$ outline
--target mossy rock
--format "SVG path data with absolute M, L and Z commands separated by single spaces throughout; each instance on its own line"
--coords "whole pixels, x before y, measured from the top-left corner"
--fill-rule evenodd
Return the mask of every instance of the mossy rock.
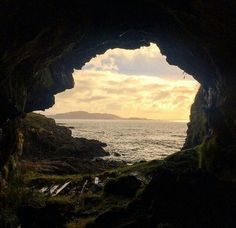
M 118 195 L 126 197 L 134 197 L 141 185 L 141 181 L 139 180 L 134 176 L 127 175 L 129 176 L 123 176 L 116 179 L 112 179 L 107 182 L 104 188 L 104 191 L 105 195 L 109 196 L 110 195 Z

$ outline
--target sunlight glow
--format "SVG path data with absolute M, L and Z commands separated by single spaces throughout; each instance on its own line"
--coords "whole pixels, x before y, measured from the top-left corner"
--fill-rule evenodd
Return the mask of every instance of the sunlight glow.
M 90 62 L 86 63 L 82 70 L 75 70 L 73 75 L 75 82 L 75 88 L 56 95 L 56 104 L 50 109 L 45 112 L 45 114 L 51 114 L 82 110 L 92 112 L 110 113 L 125 117 L 143 117 L 147 118 L 168 120 L 169 119 L 188 120 L 189 116 L 190 107 L 193 102 L 196 93 L 200 85 L 189 75 L 183 73 L 178 67 L 169 65 L 166 61 L 165 56 L 162 56 L 159 49 L 154 43 L 148 47 L 142 47 L 139 49 L 133 50 L 115 49 L 109 50 L 105 53 L 94 58 Z

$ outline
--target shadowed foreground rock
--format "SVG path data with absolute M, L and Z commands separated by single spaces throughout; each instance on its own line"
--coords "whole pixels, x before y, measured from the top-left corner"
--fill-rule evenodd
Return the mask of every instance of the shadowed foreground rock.
M 104 193 L 107 195 L 120 195 L 126 197 L 131 197 L 135 195 L 139 188 L 141 184 L 141 183 L 136 177 L 132 176 L 124 176 L 116 179 L 112 179 L 107 182 L 104 189 Z
M 97 140 L 90 140 L 83 138 L 78 138 L 72 137 L 70 128 L 65 127 L 56 125 L 55 120 L 51 119 L 39 114 L 32 113 L 28 114 L 23 123 L 23 127 L 25 139 L 22 158 L 26 160 L 37 161 L 48 159 L 57 159 L 65 157 L 66 158 L 70 157 L 91 159 L 95 157 L 101 157 L 110 155 L 102 148 L 107 146 L 106 144 L 101 142 Z
M 72 137 L 71 131 L 68 127 L 56 125 L 55 121 L 40 114 L 30 113 L 25 117 L 23 124 L 23 131 L 25 136 L 24 143 L 21 166 L 23 170 L 39 172 L 45 174 L 60 174 L 60 175 L 84 173 L 92 173 L 101 172 L 111 168 L 119 167 L 126 163 L 122 161 L 117 161 L 105 160 L 98 158 L 110 155 L 102 148 L 107 146 L 106 144 L 96 140 Z
M 86 226 L 97 228 L 111 227 L 116 228 L 120 227 L 125 228 L 138 227 L 183 228 L 187 227 L 198 228 L 205 228 L 222 227 L 233 228 L 236 224 L 235 214 L 236 206 L 236 197 L 235 195 L 236 187 L 235 183 L 221 181 L 210 175 L 200 170 L 193 169 L 179 174 L 168 169 L 160 169 L 138 199 L 129 204 L 126 208 L 122 208 L 116 207 L 101 215 L 97 218 L 93 224 Z

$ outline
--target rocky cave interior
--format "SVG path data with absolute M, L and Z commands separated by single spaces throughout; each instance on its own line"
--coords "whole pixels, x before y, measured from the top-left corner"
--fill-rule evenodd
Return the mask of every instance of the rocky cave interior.
M 1 41 L 0 48 L 1 52 L 0 101 L 1 105 L 0 114 L 1 133 L 0 162 L 0 182 L 1 194 L 5 195 L 12 179 L 17 172 L 24 141 L 24 135 L 21 129 L 22 120 L 26 113 L 37 110 L 44 110 L 54 104 L 54 95 L 67 89 L 72 88 L 74 84 L 72 73 L 74 68 L 79 69 L 93 57 L 111 48 L 134 49 L 154 43 L 158 44 L 162 54 L 166 56 L 169 64 L 176 65 L 185 72 L 193 76 L 201 85 L 191 109 L 190 121 L 188 128 L 186 141 L 182 152 L 169 159 L 181 164 L 175 168 L 162 167 L 155 175 L 138 200 L 134 200 L 125 208 L 116 208 L 100 215 L 90 227 L 105 227 L 108 222 L 113 227 L 136 227 L 145 224 L 150 227 L 190 227 L 214 227 L 214 222 L 226 227 L 235 227 L 234 214 L 236 199 L 234 195 L 236 171 L 236 108 L 235 53 L 235 3 L 231 1 L 162 1 L 116 2 L 98 1 L 94 2 L 84 1 L 25 1 L 19 2 L 11 0 L 1 3 Z M 179 169 L 187 170 L 187 165 L 183 162 L 191 151 L 196 151 L 197 162 L 194 162 L 187 172 L 179 174 Z M 157 195 L 164 194 L 167 190 L 169 195 L 160 200 Z M 207 213 L 209 208 L 218 207 L 211 214 Z M 175 212 L 180 210 L 188 219 Z M 37 227 L 36 223 L 24 227 Z M 192 198 L 202 198 L 199 203 Z M 56 217 L 63 227 L 63 221 Z M 0 204 L 2 213 L 5 206 Z M 191 201 L 191 211 L 188 206 Z M 192 184 L 189 179 L 194 180 Z M 178 197 L 173 196 L 178 193 Z

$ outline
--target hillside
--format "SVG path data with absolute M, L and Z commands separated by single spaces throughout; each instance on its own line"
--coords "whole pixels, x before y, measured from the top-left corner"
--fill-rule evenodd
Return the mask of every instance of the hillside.
M 118 120 L 147 120 L 144 118 L 138 118 L 134 117 L 130 118 L 123 118 L 116 115 L 104 113 L 91 113 L 84 111 L 73 111 L 75 112 L 59 113 L 61 114 L 49 115 L 48 117 L 56 119 L 101 119 Z

